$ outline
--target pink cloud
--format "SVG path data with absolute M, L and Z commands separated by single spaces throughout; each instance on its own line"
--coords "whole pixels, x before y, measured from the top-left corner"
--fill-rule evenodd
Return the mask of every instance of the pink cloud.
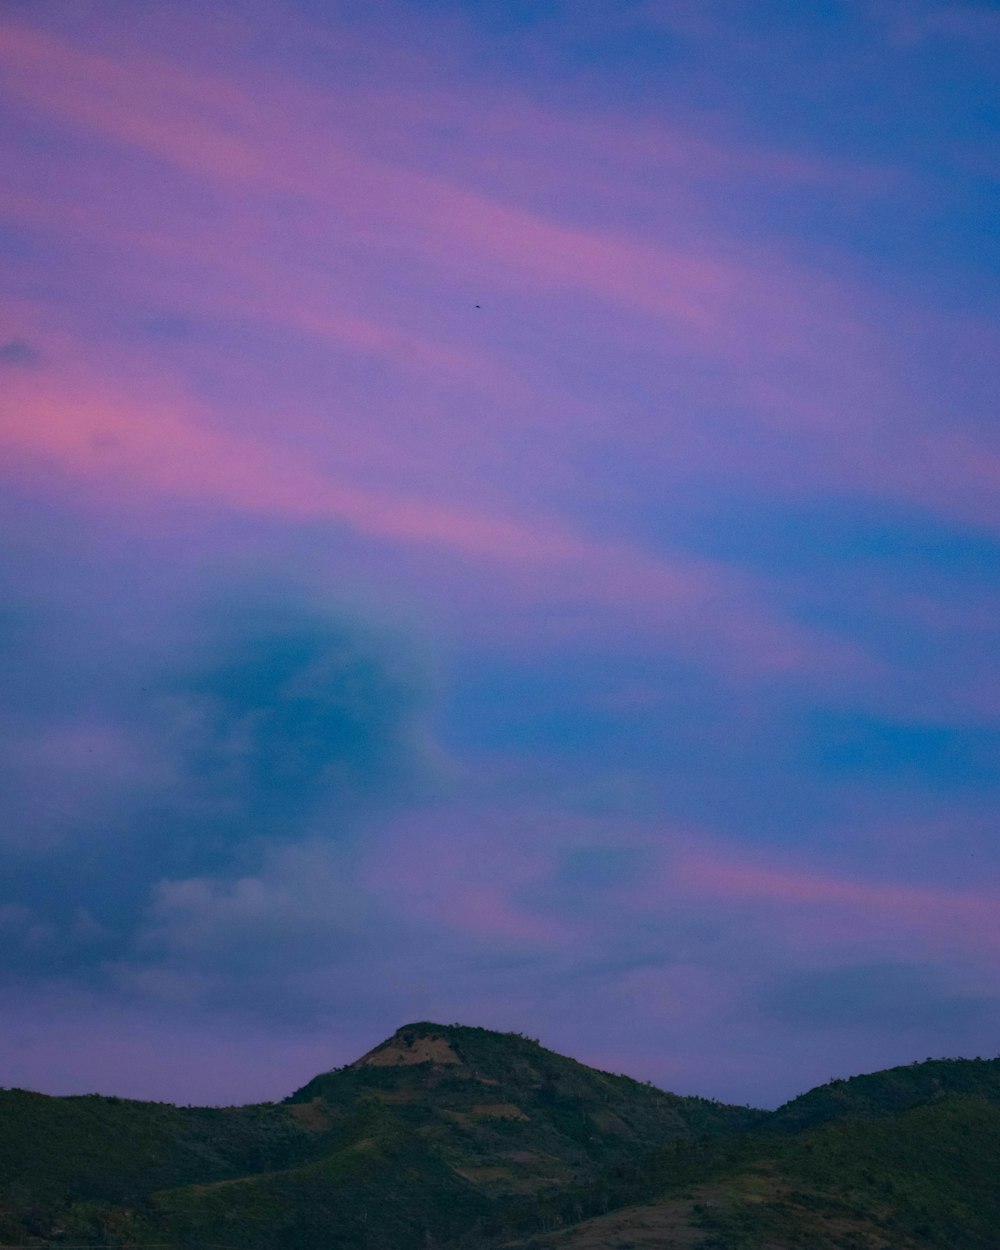
M 89 392 L 32 381 L 12 384 L 0 437 L 25 464 L 42 460 L 103 489 L 139 500 L 150 492 L 170 498 L 202 499 L 242 510 L 290 519 L 333 518 L 379 538 L 447 547 L 460 554 L 525 563 L 578 558 L 587 547 L 558 529 L 533 528 L 518 521 L 460 512 L 433 502 L 368 492 L 332 480 L 281 448 L 249 437 L 213 429 L 177 403 L 146 407 L 101 387 Z
M 131 55 L 124 61 L 85 52 L 33 31 L 8 26 L 0 53 L 12 72 L 5 89 L 77 126 L 82 124 L 114 140 L 163 157 L 179 167 L 232 190 L 253 181 L 259 190 L 292 191 L 309 196 L 321 212 L 335 209 L 361 238 L 390 229 L 400 242 L 432 255 L 438 264 L 453 266 L 464 248 L 463 265 L 492 263 L 491 280 L 545 288 L 580 290 L 668 321 L 695 333 L 716 335 L 724 323 L 738 320 L 745 335 L 770 308 L 766 334 L 781 330 L 779 345 L 795 349 L 803 316 L 812 316 L 810 293 L 702 246 L 672 247 L 665 236 L 653 243 L 592 228 L 583 229 L 481 193 L 466 184 L 361 154 L 333 116 L 318 130 L 317 100 L 288 82 L 272 85 L 282 109 L 263 111 L 242 90 L 178 70 L 172 65 Z M 235 163 L 216 151 L 234 141 L 238 133 L 247 154 Z M 288 128 L 303 120 L 308 127 L 289 144 Z
M 84 316 L 62 338 L 68 360 L 99 355 L 116 391 L 77 376 L 61 387 L 23 378 L 6 436 L 26 466 L 43 462 L 115 496 L 201 500 L 284 519 L 330 518 L 381 542 L 503 564 L 505 585 L 538 610 L 536 628 L 563 636 L 582 627 L 578 606 L 600 604 L 635 631 L 722 642 L 729 664 L 749 670 L 867 671 L 870 663 L 856 651 L 793 626 L 765 606 L 769 588 L 711 561 L 650 553 L 626 537 L 606 537 L 547 498 L 551 482 L 583 513 L 593 484 L 568 479 L 566 444 L 622 449 L 625 463 L 654 463 L 665 488 L 707 475 L 791 497 L 830 488 L 912 500 L 950 515 L 997 522 L 998 460 L 979 433 L 913 422 L 901 364 L 870 329 L 881 307 L 862 291 L 791 262 L 777 247 L 738 247 L 705 234 L 689 187 L 656 234 L 605 221 L 575 222 L 561 209 L 527 204 L 510 185 L 483 190 L 475 133 L 461 134 L 444 169 L 394 96 L 371 123 L 397 132 L 377 150 L 328 97 L 275 70 L 265 111 L 238 67 L 227 78 L 132 45 L 99 52 L 11 24 L 0 41 L 5 90 L 19 102 L 81 132 L 166 163 L 181 176 L 165 209 L 160 181 L 128 171 L 133 210 L 118 212 L 116 181 L 88 172 L 92 154 L 83 148 L 74 168 L 82 181 L 9 194 L 7 208 L 54 233 L 98 241 L 93 277 L 138 306 L 149 297 L 231 325 L 248 321 L 376 359 L 391 379 L 405 378 L 407 402 L 363 408 L 333 392 L 308 412 L 244 404 L 223 417 L 174 378 L 150 389 L 150 349 L 107 348 Z M 490 337 L 435 309 L 420 283 L 467 301 L 467 288 L 543 306 L 552 318 L 557 349 L 579 356 L 591 339 L 661 357 L 671 385 L 646 414 L 625 419 L 541 352 Z M 693 175 L 784 180 L 821 175 L 785 166 L 782 154 L 751 153 L 645 130 L 626 162 L 636 170 L 655 155 Z M 570 119 L 509 99 L 491 106 L 495 131 L 540 132 L 549 146 L 523 154 L 535 169 L 565 140 L 564 175 L 571 178 L 597 149 L 610 153 L 629 126 L 614 118 L 585 141 Z M 195 357 L 199 376 L 231 369 L 255 378 L 256 363 Z M 212 187 L 211 213 L 196 198 L 180 229 L 177 215 L 194 185 Z M 381 291 L 389 254 L 412 287 Z M 702 414 L 715 408 L 737 415 L 719 431 Z M 524 501 L 526 463 L 545 489 Z M 291 211 L 296 245 L 282 250 Z
M 859 940 L 868 944 L 904 942 L 918 936 L 939 949 L 964 949 L 995 956 L 1000 954 L 1000 898 L 986 893 L 843 878 L 816 871 L 792 870 L 691 852 L 682 854 L 671 869 L 667 889 L 737 907 L 773 909 L 773 915 L 788 918 L 800 941 L 813 946 L 810 927 L 821 943 L 837 944 Z M 757 913 L 766 921 L 769 912 Z
M 32 31 L 9 26 L 3 29 L 0 56 L 10 72 L 4 89 L 37 106 L 117 141 L 167 159 L 180 168 L 230 188 L 251 181 L 262 189 L 304 192 L 348 214 L 362 234 L 387 225 L 446 264 L 459 246 L 490 257 L 523 288 L 524 282 L 589 290 L 602 297 L 708 330 L 716 324 L 711 305 L 741 279 L 739 271 L 721 261 L 570 227 L 482 195 L 461 185 L 403 167 L 389 167 L 353 152 L 335 130 L 311 134 L 289 145 L 285 127 L 279 128 L 244 95 L 148 59 L 122 64 L 113 58 L 88 53 Z M 295 107 L 285 113 L 284 126 L 294 122 Z
M 366 854 L 366 888 L 396 915 L 428 927 L 428 932 L 461 934 L 472 940 L 531 947 L 552 957 L 609 969 L 602 994 L 613 984 L 618 1007 L 627 1015 L 629 994 L 642 995 L 645 1015 L 668 1019 L 680 999 L 699 1011 L 715 1012 L 770 969 L 816 962 L 899 960 L 963 961 L 969 967 L 991 968 L 1000 954 L 1000 900 L 987 890 L 949 888 L 839 875 L 799 854 L 797 867 L 780 866 L 743 854 L 732 843 L 704 832 L 625 819 L 603 820 L 514 804 L 511 808 L 428 809 L 394 821 Z M 630 849 L 648 863 L 641 883 L 592 880 L 586 886 L 586 902 L 579 897 L 580 886 L 561 876 L 566 857 L 589 847 Z M 692 995 L 696 969 L 726 983 L 725 992 Z
M 432 810 L 395 822 L 390 833 L 367 858 L 365 884 L 383 904 L 412 921 L 444 929 L 493 946 L 540 948 L 553 951 L 570 947 L 574 941 L 574 927 L 528 906 L 523 896 L 552 875 L 552 853 L 532 848 L 531 839 L 512 830 L 502 814 L 452 808 Z
M 395 90 L 382 104 L 370 100 L 371 133 L 391 132 L 373 151 L 366 120 L 336 96 L 316 93 L 280 70 L 269 84 L 269 108 L 264 111 L 237 67 L 228 82 L 133 46 L 99 54 L 23 27 L 7 26 L 1 47 L 6 90 L 27 106 L 166 162 L 221 193 L 223 211 L 213 226 L 170 229 L 116 227 L 119 241 L 168 267 L 172 257 L 202 276 L 173 285 L 196 295 L 207 312 L 269 321 L 378 357 L 394 370 L 421 369 L 488 392 L 517 390 L 519 409 L 580 409 L 588 403 L 561 379 L 556 396 L 540 390 L 539 362 L 504 359 L 501 351 L 447 339 L 455 327 L 428 334 L 413 330 L 426 311 L 395 305 L 407 328 L 338 301 L 339 274 L 323 253 L 360 257 L 357 278 L 388 249 L 427 274 L 523 299 L 538 295 L 561 302 L 550 311 L 587 335 L 595 327 L 676 363 L 680 395 L 737 408 L 749 433 L 735 449 L 682 411 L 657 432 L 667 474 L 733 473 L 790 493 L 816 486 L 900 497 L 953 515 L 996 523 L 996 454 L 979 434 L 957 430 L 913 435 L 909 413 L 919 399 L 904 381 L 905 368 L 873 330 L 877 321 L 896 318 L 864 292 L 792 262 L 776 247 L 741 248 L 706 234 L 690 178 L 755 176 L 774 182 L 821 176 L 822 169 L 797 169 L 794 156 L 716 146 L 694 137 L 641 130 L 640 152 L 624 158 L 633 175 L 650 160 L 679 166 L 680 199 L 652 239 L 639 230 L 569 222 L 562 212 L 525 205 L 508 185 L 484 191 L 477 161 L 482 145 L 471 124 L 451 148 L 448 174 L 434 169 L 436 148 L 419 127 L 441 104 Z M 524 103 L 492 99 L 483 116 L 495 132 L 548 136 L 530 141 L 523 157 L 534 171 L 560 161 L 552 149 L 566 146 L 565 175 L 572 180 L 601 153 L 617 152 L 635 127 L 610 119 L 584 142 L 580 124 Z M 273 197 L 294 201 L 301 254 L 273 255 Z M 85 232 L 108 230 L 102 217 L 73 203 L 54 209 L 29 198 L 23 205 L 57 223 L 64 212 Z
M 661 558 L 630 545 L 580 533 L 556 518 L 512 509 L 489 511 L 347 476 L 290 445 L 221 427 L 213 416 L 170 382 L 145 373 L 126 391 L 113 389 L 83 361 L 71 338 L 43 326 L 47 354 L 55 361 L 46 370 L 9 377 L 0 424 L 0 443 L 7 448 L 9 467 L 30 481 L 53 468 L 79 482 L 90 497 L 147 508 L 157 500 L 188 501 L 289 521 L 329 519 L 357 533 L 408 552 L 446 552 L 453 560 L 491 566 L 520 604 L 539 609 L 541 628 L 562 630 L 580 607 L 595 607 L 635 635 L 666 630 L 683 646 L 698 651 L 708 636 L 722 644 L 733 672 L 857 668 L 864 660 L 850 650 L 784 623 L 759 598 L 752 581 L 721 564 L 686 557 Z M 21 324 L 28 311 L 22 305 L 9 322 Z
M 126 59 L 93 53 L 31 28 L 7 22 L 0 26 L 0 61 L 5 65 L 5 91 L 40 109 L 72 118 L 76 125 L 97 130 L 112 139 L 165 156 L 179 166 L 202 174 L 212 168 L 217 178 L 243 181 L 265 175 L 264 154 L 248 137 L 262 114 L 244 94 L 219 81 L 185 72 L 176 65 L 130 57 Z

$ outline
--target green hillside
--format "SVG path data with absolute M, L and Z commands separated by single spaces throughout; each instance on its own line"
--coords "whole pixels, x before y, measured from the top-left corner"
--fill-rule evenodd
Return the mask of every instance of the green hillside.
M 235 1108 L 189 1108 L 97 1096 L 55 1098 L 18 1090 L 0 1090 L 0 1241 L 10 1244 L 71 1234 L 84 1240 L 103 1240 L 100 1212 L 140 1206 L 156 1191 L 186 1185 L 219 1183 L 246 1175 L 295 1165 L 315 1154 L 316 1138 L 288 1109 L 263 1105 Z M 111 1223 L 119 1225 L 123 1217 L 117 1211 Z
M 705 1250 L 995 1250 L 1000 1243 L 1000 1060 L 937 1060 L 830 1083 L 792 1101 L 743 1134 L 674 1143 L 635 1168 L 618 1170 L 607 1214 L 549 1230 L 515 1243 L 524 1250 L 634 1250 L 697 1246 Z
M 0 1091 L 0 1244 L 10 1246 L 230 1247 L 240 1250 L 462 1250 L 521 1246 L 535 1250 L 632 1250 L 692 1246 L 713 1250 L 792 1250 L 995 1250 L 1000 1222 L 1000 1060 L 939 1060 L 827 1084 L 769 1113 L 673 1095 L 622 1076 L 596 1071 L 515 1034 L 420 1022 L 406 1027 L 352 1065 L 317 1077 L 282 1103 L 236 1108 L 185 1108 L 96 1096 L 56 1098 L 15 1090 Z
M 947 1096 L 964 1095 L 1000 1102 L 1000 1059 L 938 1059 L 917 1063 L 842 1080 L 835 1080 L 814 1089 L 783 1105 L 769 1118 L 769 1127 L 778 1131 L 801 1130 L 839 1119 L 877 1117 L 911 1109 Z

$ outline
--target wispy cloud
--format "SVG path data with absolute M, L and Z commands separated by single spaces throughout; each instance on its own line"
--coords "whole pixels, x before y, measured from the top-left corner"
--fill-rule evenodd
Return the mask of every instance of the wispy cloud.
M 74 129 L 166 162 L 180 176 L 210 185 L 225 197 L 224 215 L 214 228 L 191 222 L 180 244 L 175 231 L 117 226 L 105 245 L 136 249 L 167 271 L 177 262 L 207 274 L 198 298 L 208 316 L 249 317 L 377 357 L 393 370 L 426 369 L 483 392 L 513 386 L 523 364 L 434 314 L 436 334 L 414 332 L 416 290 L 430 270 L 467 309 L 483 289 L 502 300 L 544 299 L 547 318 L 568 317 L 564 331 L 587 335 L 610 311 L 612 335 L 635 336 L 645 352 L 659 349 L 681 368 L 681 385 L 713 402 L 740 406 L 741 441 L 761 439 L 762 454 L 741 452 L 740 467 L 782 490 L 781 476 L 768 473 L 773 441 L 789 438 L 815 486 L 894 495 L 958 515 L 991 520 L 993 450 L 973 430 L 912 435 L 898 413 L 920 401 L 905 384 L 906 361 L 887 358 L 875 322 L 895 314 L 862 292 L 791 260 L 774 247 L 741 248 L 698 227 L 703 205 L 688 191 L 653 239 L 645 226 L 622 230 L 612 219 L 582 226 L 565 213 L 522 204 L 510 187 L 485 189 L 477 165 L 480 138 L 469 128 L 449 176 L 435 170 L 435 147 L 415 128 L 409 150 L 392 143 L 382 156 L 369 151 L 316 93 L 285 77 L 271 84 L 283 107 L 265 114 L 241 80 L 222 82 L 152 55 L 90 53 L 34 31 L 10 27 L 5 44 L 8 91 Z M 790 157 L 713 149 L 702 140 L 648 137 L 628 176 L 681 164 L 675 182 L 684 187 L 706 167 L 736 184 L 749 175 L 780 185 L 805 176 Z M 336 297 L 345 262 L 329 263 L 348 248 L 370 268 L 389 247 L 405 266 L 405 328 L 345 305 Z M 664 433 L 688 471 L 726 467 L 726 443 L 681 422 Z M 496 130 L 573 136 L 572 124 L 520 104 L 508 117 L 502 104 L 485 116 Z M 108 214 L 28 200 L 24 210 L 102 236 Z M 280 242 L 274 197 L 294 204 L 295 231 L 305 249 L 299 261 Z M 603 151 L 619 150 L 623 133 L 622 123 L 604 128 Z M 593 137 L 578 154 L 570 176 L 595 155 Z M 354 259 L 347 261 L 353 287 L 366 280 Z M 562 381 L 561 407 L 579 402 Z M 182 202 L 192 200 L 192 185 L 178 186 Z M 615 317 L 631 319 L 617 331 Z

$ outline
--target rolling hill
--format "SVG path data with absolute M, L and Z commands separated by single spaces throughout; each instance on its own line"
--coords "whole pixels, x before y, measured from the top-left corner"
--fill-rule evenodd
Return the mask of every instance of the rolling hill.
M 749 1247 L 995 1250 L 1000 1222 L 1000 1060 L 940 1060 L 830 1083 L 771 1113 L 670 1094 L 627 1077 L 596 1071 L 522 1036 L 421 1022 L 407 1026 L 353 1064 L 318 1076 L 281 1103 L 235 1108 L 185 1108 L 96 1096 L 57 1098 L 16 1090 L 0 1090 L 0 1244 L 11 1246 L 214 1246 L 245 1250 L 458 1250 L 505 1245 L 535 1250 L 702 1246 L 709 1250 Z

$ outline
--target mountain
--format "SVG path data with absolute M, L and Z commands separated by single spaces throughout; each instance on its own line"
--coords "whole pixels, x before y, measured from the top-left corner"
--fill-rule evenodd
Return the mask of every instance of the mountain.
M 282 1103 L 236 1108 L 185 1108 L 96 1096 L 57 1098 L 16 1090 L 0 1091 L 0 1244 L 208 1247 L 254 1250 L 460 1250 L 496 1246 L 590 1250 L 607 1247 L 827 1247 L 996 1250 L 1000 1211 L 996 1174 L 1000 1155 L 1000 1060 L 935 1061 L 825 1085 L 771 1113 L 670 1094 L 623 1076 L 597 1071 L 515 1034 L 423 1022 L 407 1026 L 353 1064 L 317 1077 Z
M 317 1077 L 282 1104 L 224 1109 L 178 1107 L 95 1096 L 55 1098 L 19 1091 L 0 1092 L 0 1242 L 59 1240 L 115 1244 L 115 1240 L 233 1244 L 243 1247 L 329 1245 L 399 1250 L 502 1225 L 508 1211 L 531 1205 L 532 1196 L 594 1181 L 606 1168 L 635 1159 L 672 1140 L 745 1127 L 761 1114 L 696 1098 L 680 1098 L 625 1077 L 598 1072 L 517 1035 L 422 1023 L 406 1027 L 352 1065 Z

